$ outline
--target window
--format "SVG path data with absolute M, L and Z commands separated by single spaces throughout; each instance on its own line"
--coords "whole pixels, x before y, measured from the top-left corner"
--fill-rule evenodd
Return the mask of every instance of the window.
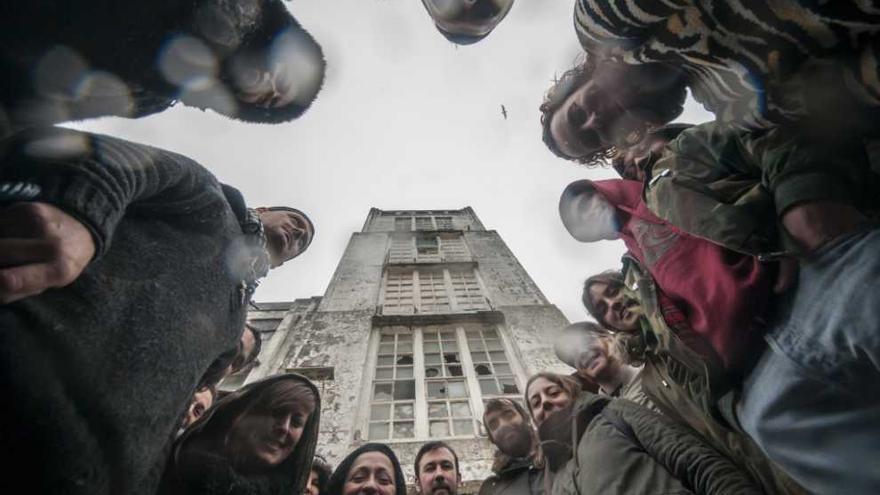
M 429 263 L 465 261 L 471 260 L 462 235 L 457 233 L 440 233 L 438 234 L 420 234 L 414 237 L 407 235 L 392 236 L 388 259 L 388 263 Z
M 453 228 L 452 221 L 452 217 L 448 216 L 437 216 L 435 218 L 436 226 L 437 230 L 452 230 Z
M 431 267 L 418 269 L 398 267 L 386 270 L 381 315 L 456 313 L 480 311 L 490 309 L 475 273 L 472 268 L 443 268 Z
M 404 217 L 394 217 L 394 231 L 411 231 L 411 225 L 412 217 L 406 216 Z
M 421 216 L 419 217 L 415 217 L 416 226 L 416 230 L 434 230 L 433 218 L 429 216 Z
M 491 325 L 470 324 L 459 326 L 392 327 L 380 329 L 374 337 L 376 359 L 370 391 L 370 407 L 368 417 L 368 436 L 370 440 L 395 440 L 474 436 L 478 430 L 478 421 L 482 414 L 484 401 L 491 397 L 519 398 L 519 387 L 502 346 L 498 330 Z M 476 356 L 480 361 L 472 361 L 471 356 Z

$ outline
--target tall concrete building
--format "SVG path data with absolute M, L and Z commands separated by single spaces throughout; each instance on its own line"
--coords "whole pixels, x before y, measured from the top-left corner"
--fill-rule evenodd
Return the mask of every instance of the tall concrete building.
M 553 353 L 550 334 L 568 323 L 559 310 L 550 304 L 496 232 L 486 229 L 470 207 L 459 210 L 405 211 L 370 210 L 362 230 L 353 234 L 324 296 L 279 303 L 256 303 L 248 318 L 264 336 L 258 366 L 223 383 L 227 389 L 277 373 L 297 372 L 311 377 L 323 394 L 319 451 L 334 464 L 360 444 L 370 441 L 388 442 L 400 456 L 410 485 L 413 481 L 413 461 L 420 444 L 431 439 L 444 439 L 458 451 L 467 493 L 472 493 L 489 474 L 494 451 L 480 422 L 485 401 L 495 397 L 521 398 L 527 377 L 540 370 L 565 370 Z

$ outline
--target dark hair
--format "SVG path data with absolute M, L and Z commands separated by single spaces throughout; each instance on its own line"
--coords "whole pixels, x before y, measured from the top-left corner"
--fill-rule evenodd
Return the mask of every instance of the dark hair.
M 584 156 L 578 157 L 571 157 L 562 152 L 555 141 L 550 130 L 550 124 L 555 113 L 564 103 L 569 96 L 585 84 L 606 67 L 626 67 L 626 71 L 633 71 L 632 76 L 627 75 L 626 80 L 650 81 L 655 83 L 668 93 L 659 98 L 655 92 L 645 93 L 643 97 L 630 102 L 625 110 L 635 113 L 645 120 L 657 125 L 665 125 L 681 114 L 687 93 L 684 79 L 679 70 L 657 63 L 630 65 L 610 60 L 599 60 L 585 53 L 582 61 L 576 62 L 575 66 L 557 79 L 545 95 L 544 102 L 540 105 L 543 143 L 557 156 L 592 167 L 606 165 L 619 153 L 614 145 L 608 145 Z
M 494 398 L 486 402 L 483 415 L 483 421 L 489 440 L 495 443 L 491 433 L 491 431 L 486 423 L 485 425 L 485 418 L 491 413 L 497 411 L 508 409 L 512 409 L 523 418 L 523 421 L 527 424 L 531 424 L 531 418 L 523 406 L 514 400 L 505 398 Z
M 399 460 L 391 448 L 385 444 L 377 443 L 368 443 L 349 453 L 338 466 L 329 479 L 327 486 L 327 495 L 341 495 L 348 475 L 354 463 L 359 456 L 365 453 L 372 452 L 378 452 L 384 455 L 391 461 L 394 471 L 396 495 L 403 495 L 407 494 L 405 478 Z
M 416 478 L 418 478 L 420 473 L 420 462 L 423 456 L 427 453 L 443 448 L 447 449 L 454 457 L 456 473 L 460 475 L 459 462 L 458 457 L 453 448 L 443 441 L 432 441 L 423 444 L 416 455 L 414 465 Z
M 254 337 L 254 346 L 252 351 L 247 355 L 243 355 L 243 349 L 239 341 L 236 355 L 231 364 L 231 374 L 237 373 L 245 369 L 250 365 L 255 362 L 261 351 L 262 341 L 261 334 L 256 328 L 249 324 L 245 323 L 243 332 L 247 330 L 251 331 Z
M 543 378 L 557 385 L 567 393 L 573 401 L 580 395 L 582 388 L 580 384 L 572 378 L 568 376 L 556 373 L 546 371 L 533 374 L 526 383 L 525 392 L 525 403 L 529 404 L 528 390 L 531 384 L 539 378 Z M 530 406 L 526 406 L 531 420 L 535 419 Z
M 584 283 L 582 295 L 582 303 L 587 310 L 604 328 L 610 327 L 604 319 L 604 315 L 599 314 L 590 297 L 590 288 L 593 284 L 600 283 L 604 283 L 612 287 L 624 287 L 624 281 L 622 272 L 614 270 L 610 270 L 588 277 Z
M 275 206 L 271 207 L 266 207 L 266 211 L 279 211 L 290 212 L 295 213 L 299 215 L 306 221 L 311 232 L 311 234 L 308 239 L 308 241 L 303 248 L 303 252 L 310 245 L 315 235 L 315 227 L 311 219 L 305 213 L 298 209 L 290 207 L 284 206 Z
M 327 461 L 321 455 L 316 454 L 311 466 L 311 471 L 316 471 L 318 480 L 319 495 L 326 495 L 328 482 L 333 470 Z

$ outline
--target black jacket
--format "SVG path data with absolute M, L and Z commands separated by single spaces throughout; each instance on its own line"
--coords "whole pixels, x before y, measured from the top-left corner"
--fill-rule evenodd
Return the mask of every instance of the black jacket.
M 73 284 L 0 307 L 0 393 L 6 399 L 0 413 L 0 443 L 13 459 L 3 464 L 0 484 L 27 478 L 29 493 L 73 494 L 153 494 L 180 417 L 202 375 L 216 357 L 236 345 L 245 320 L 247 299 L 241 283 L 247 279 L 250 253 L 240 223 L 247 211 L 240 194 L 232 188 L 224 190 L 212 174 L 195 162 L 177 154 L 113 138 L 60 129 L 51 129 L 0 140 L 0 184 L 20 181 L 39 186 L 41 192 L 32 200 L 51 203 L 78 219 L 92 231 L 97 255 Z
M 301 494 L 306 486 L 318 438 L 320 413 L 320 399 L 318 390 L 307 378 L 295 374 L 281 374 L 250 384 L 223 398 L 201 418 L 187 429 L 174 443 L 159 493 L 163 495 L 270 495 Z M 198 445 L 201 436 L 223 435 L 241 412 L 249 405 L 249 400 L 268 385 L 282 380 L 291 380 L 303 382 L 311 388 L 316 398 L 316 408 L 309 417 L 294 451 L 286 460 L 268 472 L 257 475 L 244 475 L 237 472 L 220 452 L 201 452 Z
M 544 471 L 535 467 L 530 459 L 512 459 L 506 466 L 485 480 L 480 487 L 479 495 L 540 495 L 544 493 Z

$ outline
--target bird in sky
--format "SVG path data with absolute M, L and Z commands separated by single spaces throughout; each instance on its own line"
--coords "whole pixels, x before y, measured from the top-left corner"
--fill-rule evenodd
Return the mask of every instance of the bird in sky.
M 508 115 L 506 108 L 502 103 L 501 107 L 501 111 L 504 119 L 506 120 Z

